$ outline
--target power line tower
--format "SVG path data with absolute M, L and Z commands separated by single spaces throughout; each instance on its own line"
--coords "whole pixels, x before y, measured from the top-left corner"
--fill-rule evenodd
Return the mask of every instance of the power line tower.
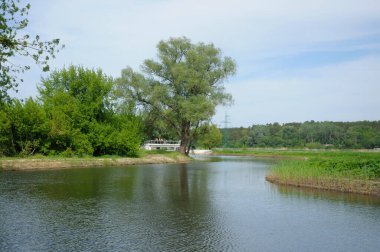
M 225 114 L 225 118 L 223 122 L 222 120 L 222 124 L 224 124 L 223 133 L 223 147 L 227 147 L 228 145 L 229 136 L 228 125 L 228 124 L 232 123 L 229 121 L 229 117 L 230 117 L 227 113 L 226 111 Z

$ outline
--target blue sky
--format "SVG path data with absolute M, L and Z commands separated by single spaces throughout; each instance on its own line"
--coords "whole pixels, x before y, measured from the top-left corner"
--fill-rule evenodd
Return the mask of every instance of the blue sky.
M 235 102 L 231 107 L 218 107 L 217 112 L 213 119 L 214 123 L 221 125 L 226 111 L 229 116 L 230 126 L 236 127 L 275 122 L 332 121 L 380 120 L 380 0 L 316 0 L 312 1 L 298 0 L 269 0 L 265 1 L 245 0 L 226 1 L 222 0 L 161 0 L 151 1 L 138 0 L 134 1 L 114 0 L 107 1 L 97 0 L 57 0 L 53 1 L 33 0 L 31 4 L 29 31 L 33 34 L 39 34 L 45 39 L 60 38 L 66 47 L 51 64 L 54 69 L 73 64 L 93 68 L 101 68 L 105 73 L 117 78 L 124 67 L 130 66 L 137 70 L 144 59 L 156 57 L 156 43 L 170 37 L 185 36 L 196 42 L 212 42 L 223 51 L 224 55 L 234 57 L 238 66 L 237 74 L 225 83 L 226 90 L 233 95 Z M 16 97 L 23 98 L 37 95 L 36 85 L 43 75 L 39 67 L 34 66 L 24 77 L 25 81 Z

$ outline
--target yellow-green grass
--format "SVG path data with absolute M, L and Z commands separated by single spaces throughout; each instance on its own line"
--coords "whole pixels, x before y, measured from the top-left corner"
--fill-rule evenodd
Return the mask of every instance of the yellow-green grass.
M 332 150 L 276 149 L 221 149 L 214 151 L 214 153 L 228 155 L 250 155 L 260 157 L 271 157 L 280 158 L 279 162 L 272 168 L 266 178 L 270 182 L 281 184 L 325 189 L 378 195 L 380 196 L 380 153 L 368 150 Z
M 380 195 L 380 154 L 376 153 L 350 152 L 338 152 L 334 153 L 321 153 L 318 155 L 312 155 L 303 160 L 283 160 L 273 167 L 266 178 L 268 181 L 281 184 L 310 187 L 348 192 L 354 192 L 367 194 Z
M 380 152 L 377 152 L 373 150 L 350 150 L 346 149 L 342 150 L 336 149 L 304 149 L 282 148 L 216 148 L 218 149 L 213 149 L 213 153 L 217 155 L 242 155 L 266 157 L 279 157 L 292 158 L 292 157 L 300 159 L 315 157 L 326 156 L 334 156 L 342 154 L 347 155 L 351 155 L 355 156 L 359 153 L 367 153 L 370 155 L 376 155 L 380 156 Z

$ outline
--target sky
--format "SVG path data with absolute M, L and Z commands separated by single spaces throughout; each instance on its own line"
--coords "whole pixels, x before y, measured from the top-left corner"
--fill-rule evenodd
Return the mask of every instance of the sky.
M 116 78 L 120 76 L 121 70 L 129 66 L 137 71 L 145 59 L 156 57 L 158 41 L 186 35 L 193 43 L 212 43 L 222 50 L 224 56 L 232 57 L 237 62 L 237 73 L 224 83 L 227 92 L 231 93 L 234 99 L 233 106 L 219 107 L 212 121 L 223 128 L 227 117 L 228 127 L 247 127 L 256 124 L 314 121 L 341 121 L 380 120 L 380 0 L 268 0 L 264 1 L 252 0 L 122 0 L 30 0 L 30 7 L 28 32 L 39 35 L 45 40 L 60 38 L 65 47 L 50 64 L 52 69 L 60 69 L 73 64 L 95 69 L 101 68 L 106 74 Z M 36 65 L 23 76 L 25 83 L 19 86 L 18 98 L 34 97 L 38 95 L 37 86 L 41 78 L 48 76 Z

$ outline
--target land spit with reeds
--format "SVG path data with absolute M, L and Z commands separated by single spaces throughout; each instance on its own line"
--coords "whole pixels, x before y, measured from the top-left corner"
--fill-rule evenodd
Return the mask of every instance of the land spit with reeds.
M 279 158 L 279 161 L 272 168 L 266 177 L 267 181 L 278 184 L 306 187 L 366 194 L 380 196 L 380 153 L 375 151 L 357 150 L 307 150 L 267 149 L 226 149 L 224 150 L 216 150 L 214 153 L 228 155 L 248 155 L 260 157 L 266 157 Z
M 130 158 L 113 156 L 107 157 L 72 157 L 68 158 L 62 157 L 45 157 L 41 156 L 39 157 L 17 158 L 0 158 L 0 170 L 45 170 L 69 168 L 101 167 L 118 166 L 124 166 L 142 164 L 151 164 L 174 163 L 182 163 L 189 162 L 191 159 L 177 152 L 156 153 L 144 153 L 136 158 Z

